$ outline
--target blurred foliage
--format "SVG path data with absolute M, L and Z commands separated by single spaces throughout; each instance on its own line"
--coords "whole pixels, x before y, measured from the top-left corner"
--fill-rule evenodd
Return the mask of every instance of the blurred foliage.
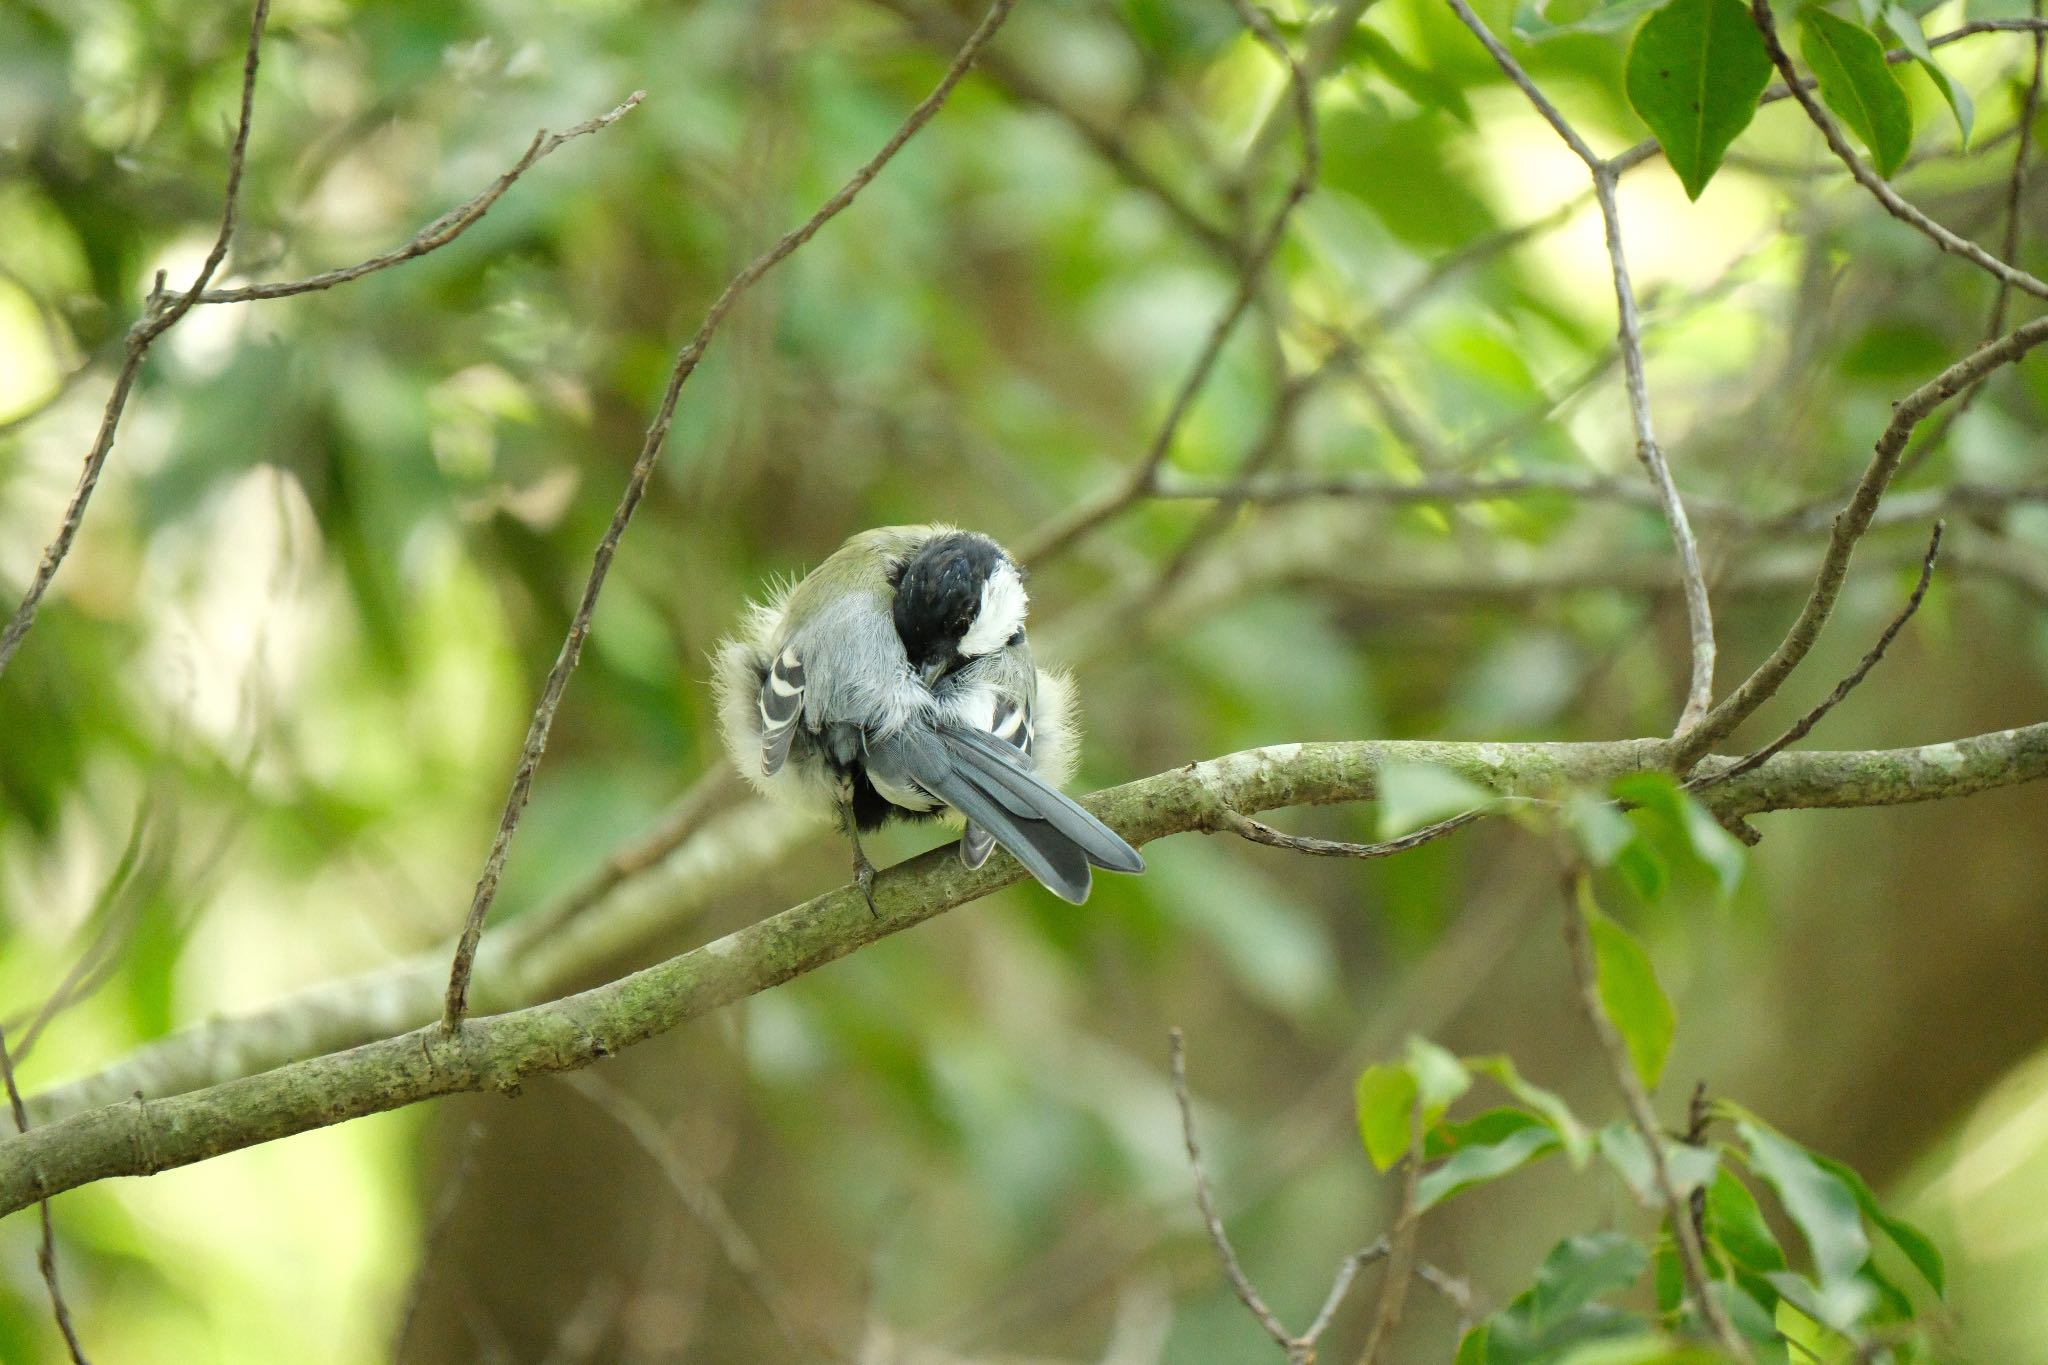
M 460 920 L 537 690 L 677 346 L 734 267 L 811 211 L 931 87 L 967 8 L 902 3 L 282 0 L 271 20 L 232 282 L 295 276 L 381 252 L 490 182 L 529 140 L 650 92 L 617 127 L 562 148 L 451 247 L 330 293 L 194 312 L 154 352 L 76 551 L 0 690 L 0 997 L 11 1043 L 76 964 L 78 988 L 22 1061 L 28 1089 L 91 1070 L 150 1038 L 440 944 Z M 1245 1362 L 1270 1346 L 1224 1286 L 1195 1216 L 1164 1060 L 1167 1026 L 1185 1028 L 1213 1177 L 1244 1261 L 1285 1321 L 1309 1318 L 1335 1265 L 1392 1223 L 1400 1194 L 1350 1136 L 1361 1072 L 1402 1105 L 1455 1071 L 1513 1104 L 1475 1113 L 1428 1101 L 1439 1175 L 1419 1251 L 1468 1279 L 1484 1311 L 1461 1360 L 1551 1360 L 1560 1323 L 1656 1342 L 1677 1319 L 1669 1248 L 1637 1201 L 1612 1075 L 1574 1006 L 1548 825 L 1498 821 L 1399 858 L 1360 864 L 1190 837 L 1155 847 L 1145 879 L 1106 879 L 1084 911 L 1019 888 L 634 1051 L 600 1073 L 655 1112 L 822 1331 L 888 1359 Z M 668 453 L 610 580 L 497 907 L 507 921 L 579 881 L 720 756 L 706 656 L 750 595 L 874 523 L 951 519 L 1017 544 L 1142 452 L 1235 277 L 1186 217 L 1237 241 L 1293 167 L 1278 69 L 1220 0 L 1023 0 L 989 65 L 857 203 L 747 299 L 686 391 Z M 1806 1358 L 1917 1312 L 1935 1359 L 2047 1363 L 2048 1160 L 2042 792 L 2014 791 L 1937 809 L 1775 816 L 1750 860 L 1665 782 L 1568 802 L 1562 824 L 1595 868 L 1608 999 L 1670 1114 L 1696 1079 L 1755 1110 L 1720 1109 L 1698 1178 L 1737 1324 Z M 621 1124 L 562 1084 L 444 1102 L 55 1201 L 69 1301 L 97 1360 L 773 1359 L 784 1343 Z M 1150 501 L 1032 578 L 1041 651 L 1076 668 L 1089 721 L 1084 788 L 1257 743 L 1342 737 L 1594 738 L 1668 732 L 1682 693 L 1684 634 L 1663 526 L 1645 507 L 1555 496 L 1439 507 L 1328 500 L 1241 509 L 1172 586 L 1152 588 L 1208 506 Z M 1322 180 L 1172 452 L 1175 476 L 1227 477 L 1267 440 L 1284 386 L 1310 375 L 1269 474 L 1637 474 L 1612 344 L 1613 293 L 1582 169 L 1437 0 L 1378 0 L 1318 90 Z M 1777 637 L 1809 579 L 1818 540 L 1767 518 L 1847 486 L 1897 397 L 1983 337 L 1993 285 L 1878 211 L 1786 101 L 1765 107 L 1694 186 L 1653 160 L 1621 182 L 1660 433 L 1687 494 L 1753 514 L 1700 520 L 1731 682 Z M 188 277 L 214 234 L 246 13 L 156 0 L 0 5 L 0 580 L 11 603 L 58 520 L 149 277 Z M 2048 518 L 2037 504 L 1971 506 L 1926 607 L 1877 674 L 1818 736 L 1832 746 L 1914 743 L 2038 720 L 2048 699 Z M 1875 73 L 1845 50 L 1838 81 L 1889 81 L 1886 157 L 1907 114 L 1901 187 L 1965 236 L 1998 242 L 2030 44 L 1989 33 Z M 1496 0 L 1481 13 L 1602 153 L 1646 135 L 1624 73 L 1645 5 Z M 1995 377 L 1895 493 L 2042 481 L 2048 365 Z M 1848 668 L 1911 586 L 1925 520 L 1874 532 L 1823 647 L 1745 737 L 1762 743 Z M 736 894 L 598 962 L 597 981 L 841 880 L 843 849 L 822 837 Z M 30 1216 L 0 1226 L 0 1358 L 52 1357 Z M 1340 839 L 1415 827 L 1465 798 L 1413 773 L 1382 809 L 1302 812 L 1289 825 Z M 1951 3 L 1806 20 L 1934 35 L 2021 3 Z M 1460 1337 L 1451 1307 L 1417 1293 L 1397 1358 L 1449 1359 Z M 2023 264 L 2048 267 L 2048 175 L 2021 202 Z M 1326 1338 L 1326 1359 L 1359 1348 L 1368 1314 L 1354 1302 Z M 1099 152 L 1107 135 L 1178 207 Z M 890 859 L 931 842 L 911 829 L 882 840 Z M 1318 14 L 1278 7 L 1298 46 Z M 1235 173 L 1269 119 L 1271 154 Z M 1952 83 L 1975 110 L 1964 153 Z

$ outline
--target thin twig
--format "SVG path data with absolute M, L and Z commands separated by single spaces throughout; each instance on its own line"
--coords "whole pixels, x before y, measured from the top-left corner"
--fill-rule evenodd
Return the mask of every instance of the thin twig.
M 2020 249 L 2023 219 L 2022 208 L 2033 145 L 2033 125 L 2041 103 L 2045 70 L 2048 66 L 2048 23 L 2044 23 L 2044 0 L 2033 0 L 2032 73 L 2021 101 L 2016 126 L 2016 144 L 2012 169 L 2008 178 L 2005 211 L 2005 230 L 2000 253 L 2004 260 L 2017 261 Z M 2011 282 L 2000 279 L 1984 338 L 1988 341 L 2003 333 L 2012 287 Z M 1965 404 L 1973 396 L 1965 394 Z
M 711 1236 L 730 1270 L 767 1313 L 777 1329 L 803 1359 L 846 1360 L 846 1353 L 810 1324 L 789 1291 L 715 1189 L 683 1161 L 676 1144 L 653 1113 L 622 1089 L 585 1072 L 565 1075 L 562 1080 L 617 1123 L 655 1164 L 687 1213 Z
M 1752 15 L 1773 63 L 1833 154 L 1890 214 L 1928 237 L 1943 252 L 1963 257 L 2010 286 L 2042 298 L 2048 298 L 2048 283 L 1953 232 L 1899 195 L 1897 191 L 1856 154 L 1837 125 L 1800 78 L 1780 38 L 1769 0 L 1751 0 Z
M 1184 420 L 1207 383 L 1225 345 L 1258 294 L 1263 274 L 1284 238 L 1294 212 L 1315 188 L 1320 166 L 1320 147 L 1311 81 L 1264 14 L 1244 0 L 1230 0 L 1255 37 L 1283 63 L 1301 142 L 1301 161 L 1280 205 L 1246 254 L 1231 299 L 1215 321 L 1140 460 L 1120 483 L 1093 500 L 1078 504 L 1073 511 L 1041 531 L 1020 557 L 1037 564 L 1062 552 L 1152 492 Z
M 1829 695 L 1780 735 L 1723 770 L 1688 781 L 1687 790 L 1695 790 L 1739 777 L 1757 768 L 1784 749 L 1804 738 L 1822 719 L 1854 690 L 1882 659 L 1889 646 L 1919 608 L 1930 585 L 1946 523 L 1935 522 L 1915 586 L 1902 610 L 1894 617 L 1856 667 L 1836 685 Z
M 1346 1297 L 1359 1272 L 1369 1265 L 1388 1256 L 1390 1249 L 1388 1238 L 1382 1237 L 1370 1245 L 1344 1258 L 1340 1263 L 1330 1288 L 1320 1309 L 1303 1334 L 1303 1339 L 1312 1343 L 1327 1329 Z
M 1195 1127 L 1192 1101 L 1187 1080 L 1184 1036 L 1177 1026 L 1170 1033 L 1172 1084 L 1181 1115 L 1185 1147 L 1193 1177 L 1197 1206 L 1226 1278 L 1236 1296 L 1266 1332 L 1294 1360 L 1299 1359 L 1300 1344 L 1266 1304 L 1242 1268 L 1217 1209 Z
M 1662 1129 L 1626 1044 L 1609 1017 L 1600 997 L 1593 951 L 1580 902 L 1587 894 L 1585 869 L 1576 867 L 1564 877 L 1563 913 L 1565 938 L 1576 983 L 1578 1000 L 1604 1051 L 1631 1120 L 1649 1154 L 1653 1184 L 1663 1203 L 1677 1249 L 1688 1292 L 1717 1343 L 1738 1361 L 1751 1362 L 1751 1353 L 1712 1292 L 1701 1245 L 1695 1234 L 1686 1201 L 1679 1193 L 1666 1156 Z
M 467 1011 L 469 983 L 477 946 L 566 685 L 579 660 L 599 596 L 620 541 L 647 488 L 669 432 L 682 388 L 696 369 L 722 321 L 749 288 L 812 238 L 825 224 L 847 207 L 909 140 L 933 118 L 1010 12 L 1016 0 L 995 0 L 934 88 L 879 150 L 824 205 L 736 274 L 711 306 L 698 330 L 678 355 L 616 511 L 599 544 L 577 608 L 535 708 L 501 818 L 477 885 L 453 960 L 444 1001 L 443 1030 L 457 1029 Z
M 268 16 L 269 0 L 256 0 L 245 50 L 237 129 L 230 148 L 221 223 L 212 247 L 190 288 L 174 296 L 167 294 L 160 271 L 145 303 L 144 314 L 129 330 L 124 341 L 124 359 L 56 537 L 46 547 L 24 596 L 0 636 L 0 672 L 4 672 L 34 621 L 41 602 L 73 544 L 108 457 L 129 398 L 143 362 L 153 343 L 195 305 L 225 258 L 238 220 L 240 190 L 245 166 L 262 38 Z
M 1447 0 L 1451 8 L 1583 164 L 1591 176 L 1603 223 L 1604 237 L 1617 304 L 1619 344 L 1638 457 L 1656 490 L 1658 503 L 1679 556 L 1687 611 L 1691 664 L 1687 697 L 1674 733 L 1682 734 L 1699 723 L 1711 707 L 1716 649 L 1708 591 L 1692 527 L 1654 430 L 1642 352 L 1639 311 L 1624 249 L 1615 190 L 1619 171 L 1599 157 L 1548 99 L 1465 0 Z
M 513 184 L 541 160 L 569 141 L 608 128 L 645 99 L 646 91 L 636 91 L 611 111 L 554 134 L 540 129 L 521 158 L 476 196 L 437 217 L 401 246 L 352 265 L 321 272 L 301 279 L 203 291 L 196 301 L 202 304 L 223 304 L 276 299 L 335 287 L 417 258 L 445 246 L 480 221 Z
M 1389 1348 L 1403 1312 L 1419 1233 L 1419 1181 L 1424 1152 L 1424 1133 L 1421 1098 L 1417 1098 L 1410 1112 L 1410 1144 L 1405 1162 L 1400 1206 L 1389 1241 L 1391 1249 L 1373 1321 L 1360 1360 L 1360 1365 L 1377 1365 Z
M 56 1261 L 54 1224 L 49 1198 L 44 1196 L 38 1200 L 41 1223 L 41 1240 L 37 1256 L 38 1266 L 46 1287 L 55 1321 L 74 1365 L 89 1365 L 74 1327 L 62 1290 Z M 4 1032 L 0 1030 L 0 1078 L 4 1083 L 17 1132 L 24 1135 L 29 1131 L 28 1116 L 17 1083 Z
M 1681 773 L 1771 697 L 1810 650 L 1836 603 L 1856 546 L 1874 518 L 1880 502 L 1895 473 L 1907 441 L 1918 424 L 1969 385 L 2002 366 L 2014 362 L 2048 338 L 2048 317 L 2033 320 L 1956 362 L 1895 404 L 1891 418 L 1877 442 L 1870 462 L 1846 505 L 1833 521 L 1828 545 L 1810 594 L 1783 640 L 1744 682 L 1717 704 L 1699 725 L 1676 741 L 1673 762 Z
M 1353 843 L 1289 834 L 1246 816 L 1227 806 L 1218 804 L 1217 817 L 1224 826 L 1248 841 L 1309 855 L 1369 860 L 1391 857 L 1439 839 L 1474 822 L 1487 812 L 1480 810 L 1467 811 L 1433 823 L 1392 840 L 1369 844 Z

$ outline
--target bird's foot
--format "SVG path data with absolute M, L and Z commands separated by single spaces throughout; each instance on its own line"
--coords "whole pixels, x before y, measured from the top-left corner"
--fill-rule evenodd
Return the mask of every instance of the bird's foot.
M 873 886 L 876 876 L 876 870 L 856 845 L 854 859 L 853 878 L 863 897 L 873 917 L 879 918 L 879 912 L 876 906 L 873 893 Z

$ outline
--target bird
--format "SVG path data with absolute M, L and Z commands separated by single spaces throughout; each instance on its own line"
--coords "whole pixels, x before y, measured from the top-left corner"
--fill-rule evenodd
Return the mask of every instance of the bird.
M 1026 633 L 1025 570 L 989 536 L 943 524 L 880 527 L 855 534 L 804 578 L 747 607 L 738 630 L 714 652 L 714 682 L 721 733 L 732 762 L 754 789 L 775 802 L 837 819 L 852 843 L 855 880 L 872 913 L 874 872 L 859 838 L 892 818 L 956 817 L 964 822 L 958 856 L 968 868 L 980 868 L 999 844 L 1052 893 L 1078 905 L 1090 894 L 1093 867 L 1139 874 L 1145 862 L 1131 845 L 1059 789 L 1078 761 L 1074 690 L 1067 674 L 1035 664 Z

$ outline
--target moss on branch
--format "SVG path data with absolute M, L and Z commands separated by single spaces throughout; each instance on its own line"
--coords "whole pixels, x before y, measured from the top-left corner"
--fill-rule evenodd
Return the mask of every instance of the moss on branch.
M 515 1089 L 529 1075 L 574 1070 L 1022 879 L 1016 862 L 1000 854 L 979 870 L 963 868 L 948 846 L 884 871 L 875 883 L 876 916 L 856 891 L 844 886 L 641 971 L 562 999 L 468 1021 L 454 1034 L 435 1024 L 182 1093 L 103 1104 L 0 1142 L 0 1215 L 17 1211 L 43 1196 L 114 1176 L 149 1174 L 285 1136 L 456 1092 Z M 1372 798 L 1377 773 L 1385 762 L 1437 763 L 1501 794 L 1544 796 L 1666 763 L 1670 750 L 1663 740 L 1588 743 L 1350 742 L 1274 745 L 1196 763 L 1095 794 L 1086 803 L 1133 843 L 1218 827 L 1219 802 L 1242 813 Z M 2048 723 L 1938 744 L 1884 751 L 1787 753 L 1702 795 L 1717 812 L 1734 818 L 1780 809 L 1876 806 L 1953 797 L 2048 777 Z M 1709 759 L 1702 773 L 1733 760 Z

